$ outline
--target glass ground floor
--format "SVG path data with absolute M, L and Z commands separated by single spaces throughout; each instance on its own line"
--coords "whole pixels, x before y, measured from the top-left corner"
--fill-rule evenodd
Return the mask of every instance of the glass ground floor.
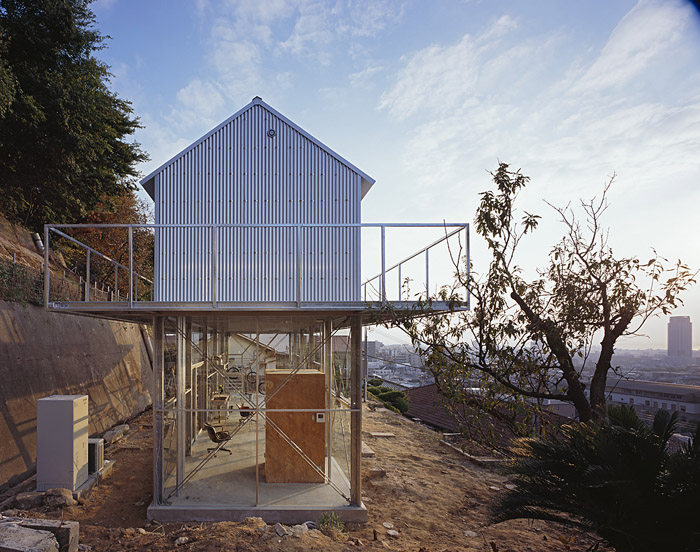
M 360 475 L 361 441 L 361 316 L 355 313 L 268 315 L 256 316 L 227 313 L 214 315 L 158 316 L 154 317 L 154 496 L 148 516 L 162 521 L 237 520 L 253 515 L 270 521 L 295 522 L 318 519 L 324 511 L 332 511 L 348 521 L 365 521 L 367 512 L 361 502 Z

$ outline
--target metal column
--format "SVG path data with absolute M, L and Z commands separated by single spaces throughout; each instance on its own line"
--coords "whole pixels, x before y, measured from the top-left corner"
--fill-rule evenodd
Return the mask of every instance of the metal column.
M 185 476 L 186 429 L 185 422 L 185 391 L 186 331 L 186 320 L 184 316 L 179 316 L 177 319 L 177 330 L 176 337 L 177 341 L 176 362 L 176 430 L 177 440 L 176 444 L 177 456 L 176 483 L 178 491 L 178 495 Z
M 326 409 L 327 407 L 326 417 L 326 482 L 331 481 L 332 453 L 332 421 L 335 413 L 330 411 L 334 407 L 333 403 L 332 374 L 332 349 L 331 345 L 332 325 L 332 320 L 325 320 L 323 324 L 323 366 L 325 375 L 326 397 Z
M 163 403 L 164 349 L 164 318 L 156 315 L 153 319 L 154 337 L 154 355 L 153 364 L 154 386 L 153 400 L 154 406 L 154 440 L 153 444 L 154 454 L 153 495 L 153 500 L 154 504 L 163 504 Z
M 196 395 L 195 391 L 196 383 L 196 378 L 192 368 L 192 322 L 191 317 L 186 317 L 185 326 L 185 356 L 186 384 L 189 384 L 189 397 L 186 401 L 186 406 L 189 410 L 196 409 Z M 195 412 L 187 412 L 185 416 L 187 420 L 186 427 L 186 454 L 188 457 L 191 453 L 191 447 L 194 441 L 195 433 Z
M 351 505 L 360 506 L 362 502 L 361 497 L 361 442 L 362 420 L 362 388 L 361 384 L 362 360 L 362 318 L 360 314 L 351 320 L 351 383 L 350 387 L 351 401 L 351 467 L 350 471 L 351 493 Z
M 209 332 L 209 327 L 205 324 L 202 329 L 203 333 L 203 340 L 201 346 L 204 353 L 204 384 L 203 389 L 199 389 L 199 393 L 204 393 L 204 408 L 207 412 L 203 413 L 203 423 L 208 423 L 209 421 L 210 398 L 209 385 L 210 347 Z

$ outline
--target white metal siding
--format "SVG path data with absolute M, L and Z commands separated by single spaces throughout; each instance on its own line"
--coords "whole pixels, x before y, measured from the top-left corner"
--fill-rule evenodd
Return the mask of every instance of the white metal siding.
M 262 106 L 253 106 L 165 167 L 155 176 L 156 224 L 227 224 L 332 224 L 360 222 L 361 176 Z M 212 249 L 216 232 L 216 302 L 241 301 L 246 302 L 297 301 L 297 238 L 300 244 L 301 300 L 307 302 L 356 301 L 360 299 L 360 228 L 312 228 L 287 227 L 225 228 L 167 228 L 157 230 L 155 300 L 160 301 L 212 301 Z M 272 128 L 276 134 L 272 139 L 265 133 Z

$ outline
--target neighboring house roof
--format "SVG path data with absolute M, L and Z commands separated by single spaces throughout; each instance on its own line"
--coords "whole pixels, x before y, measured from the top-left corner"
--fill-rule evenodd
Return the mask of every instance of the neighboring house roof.
M 440 428 L 451 431 L 459 431 L 459 425 L 456 419 L 442 406 L 440 397 L 438 393 L 436 384 L 429 384 L 423 386 L 411 388 L 406 391 L 408 398 L 409 408 L 406 414 L 410 417 L 414 418 L 418 418 L 431 425 Z
M 281 120 L 351 170 L 358 174 L 361 178 L 361 197 L 363 198 L 375 182 L 375 180 L 324 144 L 276 110 L 264 102 L 261 98 L 256 96 L 251 102 L 221 123 L 176 155 L 163 164 L 140 181 L 140 183 L 152 199 L 155 199 L 154 194 L 154 178 L 167 167 L 181 157 L 234 120 L 255 106 L 259 105 Z

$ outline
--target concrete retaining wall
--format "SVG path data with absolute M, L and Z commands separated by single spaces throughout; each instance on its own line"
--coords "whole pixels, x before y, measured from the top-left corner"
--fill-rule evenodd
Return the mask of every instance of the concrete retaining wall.
M 0 489 L 34 472 L 36 464 L 36 402 L 39 398 L 54 394 L 87 394 L 89 398 L 90 435 L 100 434 L 113 425 L 142 411 L 150 405 L 153 380 L 151 364 L 139 326 L 57 313 L 48 313 L 43 308 L 0 301 Z

